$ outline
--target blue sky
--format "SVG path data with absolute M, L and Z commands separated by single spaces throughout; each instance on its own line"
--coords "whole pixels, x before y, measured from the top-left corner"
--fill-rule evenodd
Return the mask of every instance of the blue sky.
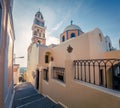
M 118 49 L 118 40 L 120 37 L 120 0 L 14 0 L 13 11 L 13 16 L 15 32 L 16 39 L 15 42 L 15 52 L 16 56 L 25 56 L 25 58 L 16 60 L 16 63 L 20 63 L 21 66 L 27 66 L 27 49 L 30 43 L 31 43 L 32 33 L 32 29 L 31 29 L 33 22 L 35 13 L 39 10 L 39 7 L 43 15 L 45 20 L 45 24 L 47 28 L 46 31 L 47 44 L 54 43 L 59 43 L 59 37 L 60 35 L 63 31 L 65 27 L 69 25 L 71 20 L 73 20 L 73 24 L 75 24 L 79 26 L 82 30 L 82 31 L 87 32 L 92 30 L 96 28 L 96 27 L 100 28 L 103 33 L 104 36 L 108 35 L 111 39 L 114 47 Z

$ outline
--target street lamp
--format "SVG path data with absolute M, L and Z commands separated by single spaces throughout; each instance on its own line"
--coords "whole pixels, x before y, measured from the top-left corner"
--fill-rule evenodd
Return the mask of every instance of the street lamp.
M 19 56 L 21 57 L 14 57 L 13 60 L 14 65 L 15 63 L 15 59 L 21 59 L 25 57 L 23 56 Z
M 22 57 L 16 57 L 13 59 L 20 58 L 24 58 L 24 56 L 20 56 Z

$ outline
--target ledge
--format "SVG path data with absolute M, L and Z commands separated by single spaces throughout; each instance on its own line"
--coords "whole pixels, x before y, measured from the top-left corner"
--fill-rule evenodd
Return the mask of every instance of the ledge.
M 58 83 L 58 84 L 64 86 L 62 87 L 66 87 L 66 84 L 65 83 L 60 81 L 56 79 L 52 79 L 52 81 Z
M 48 85 L 49 85 L 49 81 L 47 81 L 43 79 L 43 82 L 47 84 Z
M 120 98 L 120 91 L 116 91 L 112 89 L 107 88 L 100 86 L 89 83 L 83 81 L 73 80 L 75 82 L 84 86 L 86 86 L 97 90 L 111 95 L 115 96 Z

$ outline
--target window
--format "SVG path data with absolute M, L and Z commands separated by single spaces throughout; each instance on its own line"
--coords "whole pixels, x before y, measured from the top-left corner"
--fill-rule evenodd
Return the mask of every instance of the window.
M 43 38 L 45 38 L 45 34 L 43 34 Z
M 39 29 L 37 29 L 37 32 L 39 32 Z
M 78 36 L 80 36 L 80 30 L 78 30 Z
M 40 14 L 36 15 L 39 17 L 37 18 L 40 18 Z
M 53 67 L 53 79 L 55 79 L 61 82 L 65 83 L 65 77 L 64 79 L 65 75 L 64 77 L 65 73 L 65 68 L 61 67 Z
M 51 53 L 50 52 L 46 52 L 45 55 L 45 63 L 49 63 L 51 59 Z
M 63 35 L 62 37 L 62 42 L 66 41 L 65 40 L 65 37 Z
M 102 37 L 101 33 L 99 33 L 99 37 L 100 41 L 102 41 Z
M 2 7 L 0 2 L 0 47 L 1 45 L 2 40 L 1 42 L 2 39 L 1 30 L 2 25 L 1 27 L 2 17 Z
M 58 80 L 61 80 L 59 81 L 64 82 L 64 80 L 63 75 L 59 75 L 58 73 Z
M 38 25 L 39 25 L 40 21 L 36 19 L 35 19 L 34 23 Z
M 45 55 L 45 63 L 49 63 L 49 56 L 47 55 Z
M 43 75 L 44 73 L 44 80 L 48 81 L 48 68 L 43 70 L 44 71 Z
M 41 42 L 40 44 L 40 41 L 37 41 L 36 46 L 36 47 L 40 46 Z
M 43 19 L 43 16 L 41 14 L 41 19 Z
M 109 41 L 109 49 L 111 52 L 111 45 Z
M 37 31 L 34 31 L 34 35 L 37 35 Z
M 41 33 L 39 33 L 39 37 L 41 37 Z
M 75 37 L 75 33 L 71 33 L 71 38 Z

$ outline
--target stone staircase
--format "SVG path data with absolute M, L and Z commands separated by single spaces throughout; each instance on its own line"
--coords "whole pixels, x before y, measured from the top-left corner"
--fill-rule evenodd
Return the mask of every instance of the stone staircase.
M 15 93 L 13 101 L 12 108 L 65 108 L 59 104 L 56 103 L 51 100 L 47 97 L 42 96 L 44 95 L 39 94 L 37 90 L 33 87 L 31 83 L 26 82 L 26 83 L 21 84 L 15 87 Z

